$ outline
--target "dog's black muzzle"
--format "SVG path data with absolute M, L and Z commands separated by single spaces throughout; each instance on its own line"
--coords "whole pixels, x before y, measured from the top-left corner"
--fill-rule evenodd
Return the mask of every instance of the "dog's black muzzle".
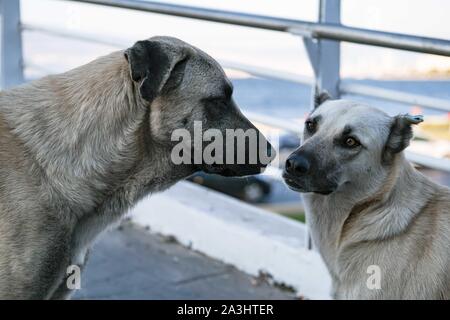
M 328 195 L 337 189 L 337 184 L 328 178 L 328 173 L 326 169 L 322 170 L 319 169 L 318 161 L 314 157 L 313 155 L 304 151 L 300 148 L 289 156 L 285 164 L 285 169 L 283 173 L 283 178 L 290 189 L 299 192 L 310 192 Z

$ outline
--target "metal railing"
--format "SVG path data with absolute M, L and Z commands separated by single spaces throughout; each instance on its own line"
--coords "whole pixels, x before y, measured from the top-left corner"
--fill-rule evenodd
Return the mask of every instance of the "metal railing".
M 241 13 L 192 7 L 186 6 L 147 1 L 123 0 L 68 0 L 80 2 L 103 5 L 182 17 L 256 28 L 269 30 L 295 33 L 304 36 L 315 38 L 338 40 L 370 45 L 379 46 L 412 51 L 450 56 L 450 41 L 423 37 L 419 37 L 394 33 L 383 32 L 343 26 L 338 24 L 318 23 Z M 340 6 L 340 0 L 328 0 L 322 1 L 322 8 L 327 11 L 330 6 L 334 15 L 339 16 L 339 12 L 334 10 Z
M 219 10 L 208 9 L 147 1 L 129 0 L 65 0 L 70 1 L 123 8 L 195 19 L 290 33 L 302 37 L 314 72 L 314 78 L 228 61 L 221 61 L 224 67 L 244 71 L 253 75 L 279 79 L 309 85 L 320 90 L 326 90 L 336 99 L 342 94 L 353 94 L 382 99 L 401 103 L 418 105 L 423 107 L 450 112 L 450 101 L 443 99 L 393 90 L 342 80 L 339 75 L 340 65 L 340 41 L 440 55 L 450 56 L 450 41 L 446 40 L 370 30 L 340 25 L 340 0 L 320 0 L 319 23 Z M 56 30 L 44 26 L 20 24 L 20 14 L 19 1 L 0 0 L 1 28 L 1 61 L 1 87 L 6 88 L 23 82 L 23 67 L 31 64 L 22 62 L 22 54 L 21 31 L 40 32 L 123 48 L 126 44 L 121 41 L 106 40 L 98 36 L 60 29 Z M 301 126 L 297 123 L 249 113 L 251 119 L 299 134 Z M 450 161 L 412 153 L 407 153 L 410 159 L 422 165 L 450 172 Z

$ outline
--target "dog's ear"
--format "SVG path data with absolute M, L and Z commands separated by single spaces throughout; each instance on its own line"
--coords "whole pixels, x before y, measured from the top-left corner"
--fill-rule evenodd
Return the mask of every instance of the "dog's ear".
M 407 114 L 399 115 L 393 118 L 390 129 L 390 132 L 384 149 L 383 156 L 383 163 L 390 163 L 394 158 L 396 154 L 404 150 L 408 146 L 413 136 L 412 124 L 418 124 L 423 122 L 423 116 L 419 115 L 414 116 Z
M 145 40 L 136 42 L 131 48 L 125 50 L 124 55 L 129 64 L 130 72 L 132 80 L 140 84 L 139 90 L 142 98 L 149 102 L 156 98 L 169 83 L 172 88 L 178 85 L 182 80 L 186 63 L 188 56 L 188 49 L 181 47 L 177 47 L 158 41 Z
M 325 91 L 319 92 L 318 88 L 316 88 L 314 98 L 314 109 L 315 109 L 328 100 L 332 98 L 331 97 L 327 91 Z

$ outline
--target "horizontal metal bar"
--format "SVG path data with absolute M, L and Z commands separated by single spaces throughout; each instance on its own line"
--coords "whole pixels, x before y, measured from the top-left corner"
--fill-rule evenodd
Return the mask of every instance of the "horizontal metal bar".
M 243 110 L 244 115 L 252 121 L 255 122 L 259 122 L 259 123 L 283 130 L 296 135 L 299 136 L 303 133 L 303 121 L 299 122 L 291 121 L 293 120 L 284 119 L 266 115 L 259 113 L 251 112 Z
M 25 60 L 23 64 L 23 68 L 26 70 L 27 69 L 33 69 L 40 72 L 40 73 L 47 74 L 54 74 L 58 72 L 58 70 L 46 67 L 39 64 L 33 62 L 29 60 Z
M 234 70 L 243 71 L 249 74 L 259 77 L 275 79 L 279 80 L 292 82 L 310 86 L 314 84 L 314 78 L 294 73 L 281 71 L 276 70 L 268 68 L 264 68 L 259 66 L 250 65 L 226 60 L 220 60 L 220 64 L 225 68 Z
M 60 28 L 58 29 L 53 28 L 43 25 L 22 23 L 20 28 L 24 31 L 39 32 L 54 36 L 73 39 L 81 41 L 89 42 L 98 44 L 105 45 L 117 48 L 125 48 L 130 45 L 132 45 L 132 42 L 122 39 L 113 39 L 110 37 L 103 37 L 99 35 L 83 33 L 78 31 L 69 30 Z
M 257 15 L 235 12 L 202 8 L 198 7 L 180 5 L 149 1 L 127 0 L 67 0 L 71 1 L 115 7 L 168 15 L 207 21 L 231 24 L 236 25 L 278 31 L 285 31 L 294 24 L 295 20 L 291 20 L 282 18 L 275 18 Z
M 406 158 L 410 161 L 417 164 L 430 168 L 443 171 L 448 172 L 450 173 L 450 160 L 442 158 L 440 158 L 432 157 L 417 153 L 413 152 L 406 151 Z
M 450 112 L 450 100 L 435 98 L 427 96 L 403 92 L 395 90 L 382 88 L 374 86 L 345 81 L 341 81 L 340 86 L 340 92 L 348 94 L 353 94 L 393 101 L 402 103 L 415 105 L 437 110 Z
M 149 1 L 127 0 L 65 0 L 83 3 L 95 4 L 149 12 L 208 21 L 217 22 L 276 31 L 289 32 L 305 37 L 309 35 L 313 37 L 336 40 L 369 45 L 391 48 L 446 56 L 450 56 L 450 41 L 446 40 L 426 37 L 422 37 L 350 27 L 336 24 L 324 24 L 274 17 L 219 10 L 210 9 L 188 6 L 161 3 Z

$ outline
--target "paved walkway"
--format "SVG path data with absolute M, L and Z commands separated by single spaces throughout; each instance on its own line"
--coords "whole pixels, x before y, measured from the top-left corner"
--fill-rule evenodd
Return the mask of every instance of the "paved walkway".
M 73 299 L 293 299 L 293 293 L 274 287 L 265 282 L 254 278 L 230 266 L 183 247 L 173 240 L 152 234 L 130 223 L 126 223 L 120 228 L 103 235 L 100 241 L 93 248 L 90 259 L 82 276 L 82 288 L 74 295 Z

